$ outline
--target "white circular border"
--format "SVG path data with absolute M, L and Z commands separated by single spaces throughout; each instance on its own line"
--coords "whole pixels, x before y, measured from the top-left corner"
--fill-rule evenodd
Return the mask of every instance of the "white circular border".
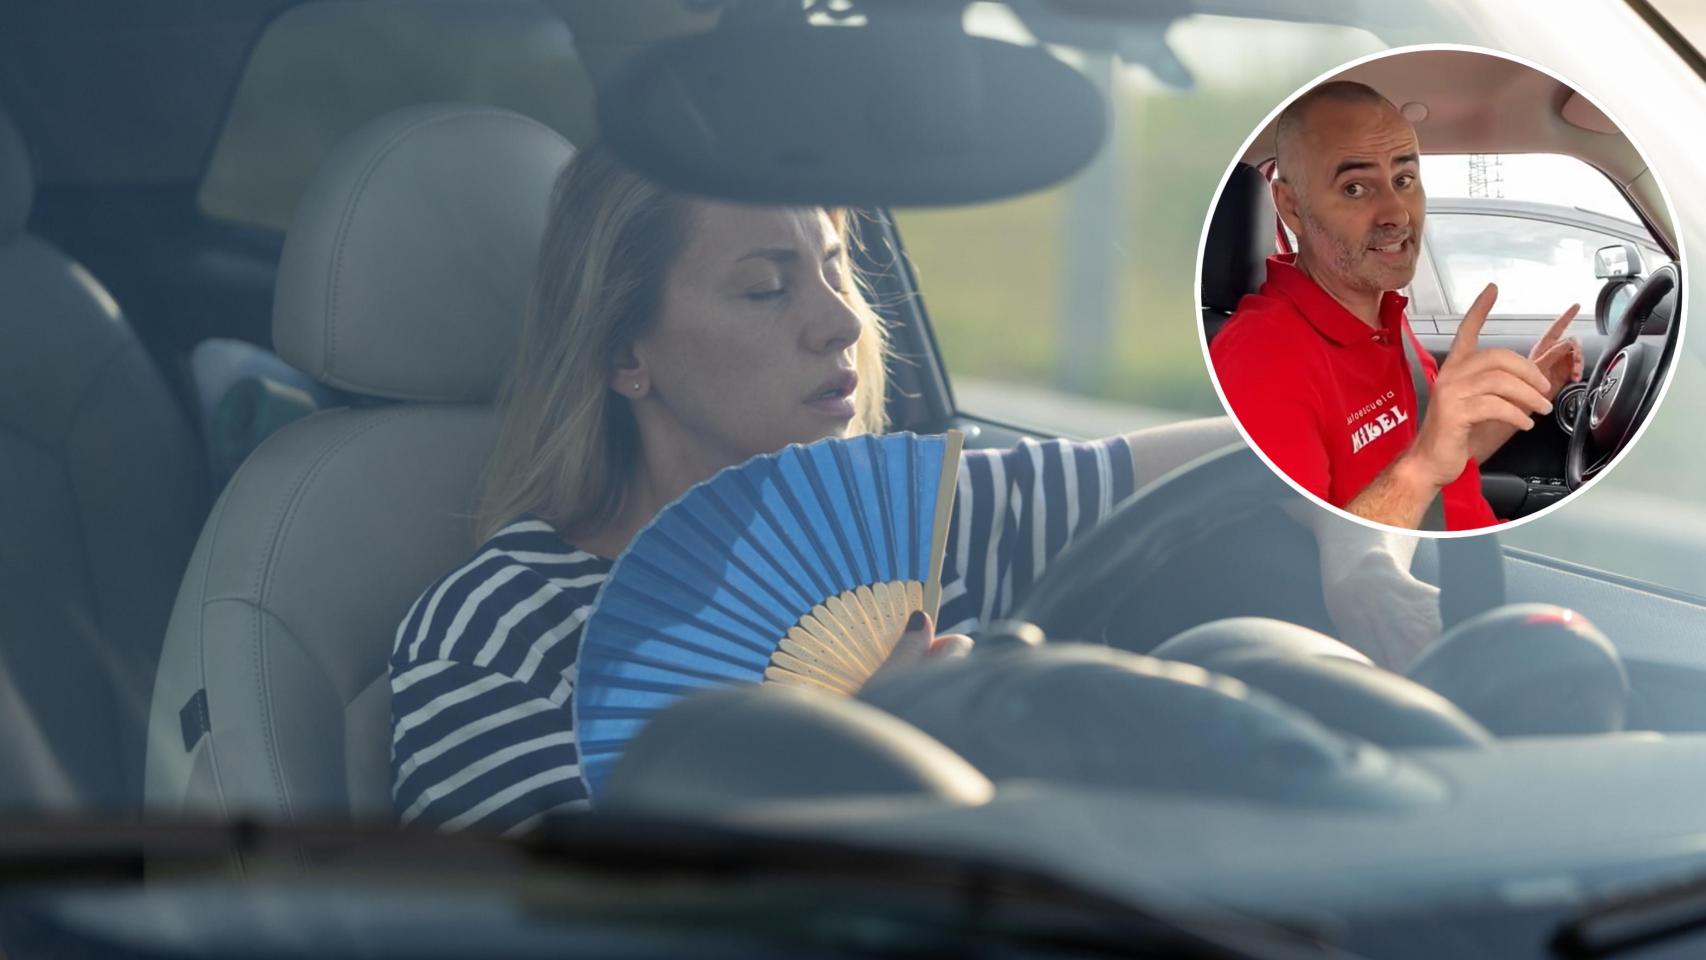
M 1525 58 L 1490 48 L 1467 44 L 1437 43 L 1394 47 L 1345 62 L 1311 79 L 1277 104 L 1243 141 L 1219 181 L 1199 239 L 1194 279 L 1198 334 L 1209 378 L 1226 414 L 1248 446 L 1270 470 L 1308 500 L 1338 516 L 1378 531 L 1435 539 L 1451 539 L 1507 532 L 1558 510 L 1598 483 L 1633 449 L 1662 406 L 1682 355 L 1687 328 L 1687 306 L 1690 284 L 1686 268 L 1685 233 L 1670 193 L 1656 169 L 1649 163 L 1649 154 L 1598 99 L 1559 73 Z M 1486 55 L 1521 65 L 1559 81 L 1589 101 L 1611 121 L 1635 149 L 1654 179 L 1675 234 L 1676 260 L 1682 288 L 1673 322 L 1679 324 L 1675 354 L 1650 411 L 1624 446 L 1597 474 L 1556 502 L 1533 513 L 1492 526 L 1460 531 L 1429 531 L 1393 526 L 1360 517 L 1313 494 L 1280 469 L 1251 437 L 1227 401 L 1210 355 L 1206 328 L 1202 322 L 1202 275 L 1208 232 L 1229 178 L 1255 140 L 1287 106 L 1311 89 L 1361 64 L 1406 54 L 1430 51 L 1452 51 Z

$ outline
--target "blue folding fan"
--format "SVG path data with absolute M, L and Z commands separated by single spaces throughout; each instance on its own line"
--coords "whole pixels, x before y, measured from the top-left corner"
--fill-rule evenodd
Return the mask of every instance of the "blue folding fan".
M 940 598 L 940 571 L 963 438 L 954 430 L 947 435 L 921 436 L 908 433 L 821 441 L 748 460 L 698 485 L 658 514 L 618 558 L 589 615 L 578 663 L 573 710 L 583 774 L 595 796 L 626 745 L 655 714 L 697 689 L 768 681 L 840 693 L 855 692 L 889 655 L 913 610 L 935 614 Z

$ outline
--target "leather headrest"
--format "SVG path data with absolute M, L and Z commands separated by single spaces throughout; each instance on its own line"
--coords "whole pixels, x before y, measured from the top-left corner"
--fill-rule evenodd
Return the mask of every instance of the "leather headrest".
M 1202 304 L 1205 308 L 1231 313 L 1245 294 L 1255 292 L 1265 280 L 1267 258 L 1275 253 L 1275 213 L 1267 180 L 1254 166 L 1240 162 L 1235 166 L 1215 206 L 1204 249 L 1202 272 Z
M 0 104 L 0 245 L 7 244 L 22 233 L 27 222 L 34 194 L 34 184 L 30 161 L 22 137 L 4 107 Z
M 554 181 L 574 150 L 562 137 L 544 125 L 509 111 L 481 106 L 437 104 L 407 108 L 378 118 L 351 135 L 327 158 L 303 195 L 286 236 L 274 302 L 274 347 L 288 362 L 333 387 L 373 397 L 430 402 L 482 402 L 493 398 L 512 360 L 533 278 Z

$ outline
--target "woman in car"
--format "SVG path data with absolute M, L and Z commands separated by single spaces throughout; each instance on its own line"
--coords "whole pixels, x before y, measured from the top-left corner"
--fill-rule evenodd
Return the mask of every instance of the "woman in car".
M 621 168 L 606 150 L 593 146 L 568 166 L 554 194 L 534 292 L 479 515 L 480 546 L 474 558 L 424 591 L 400 626 L 391 663 L 394 797 L 403 823 L 522 832 L 548 813 L 587 805 L 570 710 L 581 629 L 613 560 L 657 511 L 721 469 L 788 445 L 883 430 L 886 345 L 882 324 L 861 297 L 849 258 L 845 211 L 737 206 L 676 196 Z M 928 658 L 964 654 L 972 644 L 964 632 L 1002 616 L 1060 550 L 1143 484 L 1237 438 L 1228 420 L 1171 426 L 1087 443 L 1026 441 L 1008 450 L 965 451 L 942 574 L 941 635 L 921 612 L 914 615 L 884 671 Z M 1328 570 L 1386 571 L 1392 590 L 1425 608 L 1433 590 L 1407 577 L 1404 545 L 1345 523 L 1319 527 L 1329 599 L 1368 589 Z M 1425 622 L 1408 635 L 1425 641 L 1438 631 Z

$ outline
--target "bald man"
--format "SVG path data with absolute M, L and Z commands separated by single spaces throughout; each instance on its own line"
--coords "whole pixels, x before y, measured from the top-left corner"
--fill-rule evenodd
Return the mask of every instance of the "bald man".
M 1471 306 L 1442 365 L 1437 365 L 1410 330 L 1399 293 L 1414 276 L 1425 214 L 1416 132 L 1391 103 L 1369 86 L 1339 81 L 1317 86 L 1286 108 L 1277 121 L 1277 174 L 1271 188 L 1279 216 L 1297 239 L 1297 253 L 1271 257 L 1262 290 L 1244 298 L 1211 347 L 1211 361 L 1230 408 L 1257 446 L 1290 478 L 1323 500 L 1364 518 L 1401 528 L 1467 530 L 1499 523 L 1480 490 L 1479 466 L 1519 430 L 1531 429 L 1534 416 L 1550 413 L 1557 391 L 1582 375 L 1580 343 L 1560 337 L 1579 309 L 1573 305 L 1556 320 L 1526 357 L 1505 349 L 1479 349 L 1478 336 L 1497 294 L 1491 284 Z

